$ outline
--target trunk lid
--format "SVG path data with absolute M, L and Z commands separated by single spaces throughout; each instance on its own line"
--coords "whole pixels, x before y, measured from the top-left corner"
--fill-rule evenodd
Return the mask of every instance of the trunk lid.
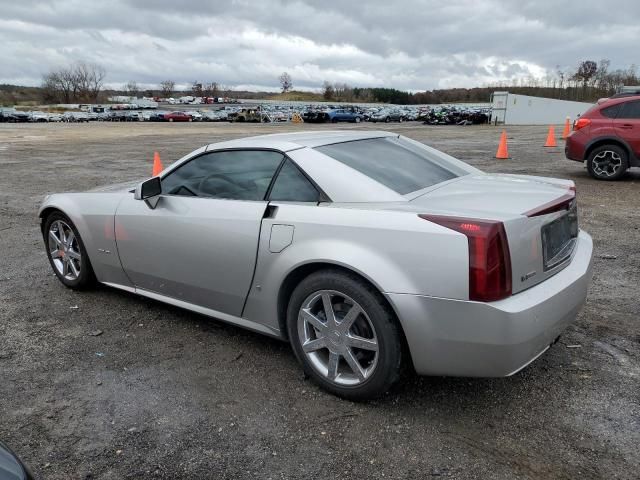
M 577 212 L 575 202 L 575 187 L 572 181 L 548 178 L 513 175 L 489 175 L 468 175 L 441 185 L 412 199 L 407 206 L 412 210 L 428 214 L 502 221 L 507 235 L 512 267 L 512 293 L 518 293 L 543 281 L 564 268 L 569 263 L 577 234 Z
M 555 200 L 567 193 L 568 189 L 574 186 L 574 182 L 567 180 L 529 176 L 498 174 L 465 175 L 453 181 L 446 182 L 411 200 L 412 206 L 424 206 L 431 210 L 444 214 L 458 215 L 465 214 L 476 218 L 507 219 L 523 214 Z

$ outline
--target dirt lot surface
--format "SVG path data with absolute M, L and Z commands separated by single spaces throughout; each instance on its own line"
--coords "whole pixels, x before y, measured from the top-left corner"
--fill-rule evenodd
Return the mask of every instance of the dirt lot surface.
M 13 447 L 40 479 L 201 478 L 428 478 L 529 479 L 638 478 L 640 463 L 640 338 L 638 288 L 640 284 L 640 173 L 632 173 L 619 183 L 594 182 L 580 164 L 565 160 L 562 149 L 544 149 L 545 127 L 509 127 L 510 161 L 493 160 L 500 131 L 492 127 L 428 127 L 416 123 L 383 127 L 429 144 L 489 172 L 506 172 L 570 178 L 577 183 L 581 226 L 595 238 L 594 277 L 585 309 L 556 345 L 523 372 L 506 379 L 409 378 L 378 402 L 358 404 L 334 398 L 305 380 L 287 344 L 138 296 L 103 287 L 81 294 L 67 289 L 54 277 L 45 255 L 36 212 L 43 195 L 53 192 L 76 191 L 149 175 L 153 151 L 158 149 L 165 164 L 204 144 L 252 134 L 328 127 L 308 125 L 166 124 L 0 125 L 0 439 Z

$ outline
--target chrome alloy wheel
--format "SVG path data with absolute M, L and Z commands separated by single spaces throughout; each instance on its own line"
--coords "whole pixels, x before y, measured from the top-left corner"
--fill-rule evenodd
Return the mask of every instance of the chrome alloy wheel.
M 300 344 L 305 355 L 314 369 L 327 380 L 342 386 L 354 386 L 364 383 L 373 373 L 378 363 L 378 342 L 372 322 L 360 305 L 347 295 L 334 290 L 322 290 L 309 295 L 302 304 L 298 316 L 297 328 Z
M 622 159 L 618 153 L 610 150 L 604 150 L 593 157 L 592 162 L 592 169 L 595 174 L 601 177 L 611 177 L 615 175 L 622 166 Z
M 49 254 L 56 269 L 61 276 L 68 280 L 76 280 L 80 275 L 82 260 L 78 240 L 73 231 L 68 224 L 61 220 L 56 220 L 51 224 L 48 234 L 48 248 Z

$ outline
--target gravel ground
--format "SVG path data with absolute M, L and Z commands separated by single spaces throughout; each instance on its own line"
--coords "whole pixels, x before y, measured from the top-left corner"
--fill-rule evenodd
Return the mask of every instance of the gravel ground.
M 288 345 L 198 315 L 103 286 L 82 294 L 66 289 L 55 279 L 45 256 L 35 211 L 42 197 L 51 192 L 81 190 L 149 175 L 153 150 L 159 150 L 165 164 L 206 143 L 252 134 L 328 127 L 309 125 L 165 124 L 0 125 L 0 439 L 12 446 L 40 479 L 197 478 L 456 478 L 515 479 L 637 478 L 640 465 L 640 341 L 638 289 L 640 282 L 640 173 L 634 172 L 618 183 L 594 182 L 580 164 L 565 160 L 562 149 L 544 149 L 545 127 L 508 127 L 511 160 L 493 160 L 500 130 L 492 127 L 430 127 L 414 124 L 382 126 L 429 144 L 489 172 L 507 172 L 569 178 L 577 183 L 581 225 L 595 241 L 595 274 L 585 309 L 556 345 L 523 372 L 506 379 L 423 378 L 411 376 L 381 400 L 357 405 L 326 394 L 304 379 Z

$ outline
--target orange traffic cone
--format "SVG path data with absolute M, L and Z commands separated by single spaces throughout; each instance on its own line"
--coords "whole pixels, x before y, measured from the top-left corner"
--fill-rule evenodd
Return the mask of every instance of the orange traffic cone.
M 562 139 L 566 139 L 570 133 L 571 129 L 570 122 L 570 117 L 567 116 L 566 119 L 562 135 Z
M 557 147 L 557 143 L 556 143 L 554 126 L 550 125 L 546 142 L 544 146 L 545 147 Z
M 506 130 L 503 130 L 503 131 L 500 138 L 500 142 L 496 154 L 495 158 L 498 159 L 508 159 L 510 158 L 508 153 L 507 142 L 507 137 Z
M 162 162 L 161 164 L 160 156 L 158 152 L 154 152 L 154 158 L 153 165 L 152 176 L 158 176 L 163 169 Z

